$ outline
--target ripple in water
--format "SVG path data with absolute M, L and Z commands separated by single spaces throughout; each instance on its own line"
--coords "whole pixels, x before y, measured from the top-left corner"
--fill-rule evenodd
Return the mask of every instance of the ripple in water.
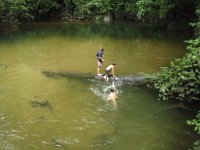
M 97 111 L 104 111 L 113 110 L 113 105 L 114 104 L 109 103 L 109 101 L 107 99 L 111 89 L 115 89 L 115 94 L 117 95 L 118 99 L 119 97 L 122 92 L 122 87 L 121 89 L 122 83 L 118 82 L 114 83 L 116 82 L 109 83 L 100 81 L 101 80 L 96 80 L 94 79 L 90 81 L 93 83 L 90 88 L 90 89 L 93 93 L 95 95 L 105 102 L 103 106 L 99 106 L 97 109 Z M 116 110 L 116 106 L 114 109 L 115 110 Z

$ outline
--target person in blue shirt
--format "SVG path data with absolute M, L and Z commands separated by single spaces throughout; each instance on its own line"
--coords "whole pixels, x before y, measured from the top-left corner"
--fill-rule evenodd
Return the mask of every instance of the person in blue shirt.
M 100 69 L 104 60 L 102 57 L 103 57 L 103 54 L 104 50 L 105 49 L 101 48 L 97 51 L 96 55 L 97 59 L 97 75 L 100 76 L 101 74 L 100 73 Z

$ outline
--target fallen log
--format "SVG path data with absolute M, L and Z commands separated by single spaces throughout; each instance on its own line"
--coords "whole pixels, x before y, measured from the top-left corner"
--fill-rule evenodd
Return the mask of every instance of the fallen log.
M 57 72 L 49 71 L 42 71 L 42 75 L 43 74 L 47 77 L 54 77 L 61 76 L 71 78 L 75 78 L 92 79 L 94 78 L 99 79 L 104 79 L 103 77 L 105 76 L 101 75 L 103 76 L 99 76 L 89 73 L 78 73 L 68 72 L 64 71 L 66 72 L 61 71 Z M 135 85 L 143 85 L 147 84 L 147 81 L 144 75 L 142 74 L 136 74 L 136 75 L 120 76 L 115 77 L 115 79 L 111 79 L 116 82 L 121 82 L 126 84 Z

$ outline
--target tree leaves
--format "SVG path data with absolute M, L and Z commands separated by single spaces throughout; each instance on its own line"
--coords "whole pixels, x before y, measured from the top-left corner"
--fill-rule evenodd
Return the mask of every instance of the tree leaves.
M 160 97 L 164 98 L 165 100 L 170 98 L 174 98 L 180 100 L 192 100 L 196 101 L 196 100 L 200 101 L 200 96 L 199 92 L 200 88 L 200 79 L 199 81 L 200 73 L 200 55 L 198 55 L 199 51 L 199 49 L 198 48 L 194 49 L 194 47 L 186 56 L 181 59 L 178 59 L 172 62 L 171 62 L 170 66 L 166 67 L 163 67 L 159 73 L 155 73 L 153 77 L 153 81 L 155 89 L 157 89 L 160 93 Z M 195 46 L 190 46 L 193 47 Z

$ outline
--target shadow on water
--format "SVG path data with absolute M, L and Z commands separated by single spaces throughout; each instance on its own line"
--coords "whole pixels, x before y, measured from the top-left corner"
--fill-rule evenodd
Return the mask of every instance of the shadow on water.
M 9 65 L 4 64 L 0 64 L 0 71 L 3 70 L 7 69 L 9 66 Z
M 69 79 L 79 79 L 86 80 L 90 79 L 92 81 L 91 79 L 94 79 L 95 82 L 95 79 L 102 81 L 105 81 L 105 75 L 99 76 L 93 75 L 95 74 L 87 73 L 78 73 L 63 71 L 56 72 L 52 71 L 42 71 L 41 73 L 47 77 L 52 78 L 61 77 L 65 77 Z M 115 78 L 111 77 L 109 82 L 112 82 L 114 85 L 114 83 L 118 85 L 119 84 L 125 84 L 137 86 L 144 86 L 148 84 L 148 80 L 145 76 L 145 75 L 141 73 L 139 74 L 138 72 L 138 74 L 122 76 L 116 76 Z M 148 78 L 150 78 L 149 76 Z
M 53 109 L 49 101 L 45 100 L 40 100 L 36 101 L 38 100 L 34 100 L 29 102 L 31 103 L 31 104 L 33 108 L 46 108 L 50 111 L 53 111 Z

